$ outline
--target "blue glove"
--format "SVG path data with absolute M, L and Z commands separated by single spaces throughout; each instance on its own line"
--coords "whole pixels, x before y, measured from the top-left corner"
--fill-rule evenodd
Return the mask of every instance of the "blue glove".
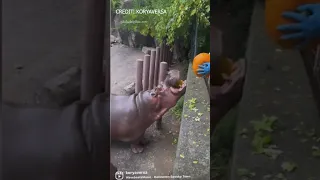
M 296 9 L 300 12 L 309 12 L 312 14 L 308 16 L 306 16 L 306 15 L 294 12 L 284 12 L 282 15 L 283 17 L 292 19 L 298 22 L 296 23 L 281 25 L 276 28 L 281 31 L 291 31 L 292 33 L 281 36 L 281 39 L 287 40 L 292 39 L 301 39 L 304 41 L 297 47 L 299 48 L 305 45 L 311 40 L 315 38 L 320 38 L 320 3 L 316 3 L 318 4 L 308 4 L 300 6 Z
M 201 66 L 200 64 L 197 70 L 198 74 L 200 74 L 204 76 L 210 73 L 210 63 L 203 63 Z

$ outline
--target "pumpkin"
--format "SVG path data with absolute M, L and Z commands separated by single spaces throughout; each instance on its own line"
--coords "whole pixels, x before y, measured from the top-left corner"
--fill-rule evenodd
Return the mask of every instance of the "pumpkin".
M 211 67 L 211 72 L 206 76 L 209 77 L 211 73 L 210 82 L 210 84 L 213 85 L 222 85 L 225 81 L 223 74 L 229 75 L 232 73 L 233 69 L 233 61 L 225 57 L 220 57 L 219 64 L 218 62 L 217 67 Z M 192 66 L 193 71 L 197 77 L 202 77 L 202 75 L 197 73 L 197 70 L 199 66 L 200 65 L 207 62 L 210 62 L 210 54 L 206 53 L 200 53 L 194 58 Z
M 193 71 L 197 77 L 201 77 L 204 75 L 198 74 L 197 70 L 199 67 L 199 65 L 209 62 L 210 64 L 210 54 L 208 53 L 202 53 L 198 54 L 198 55 L 194 57 L 193 61 L 192 66 Z M 208 77 L 211 75 L 209 74 L 206 76 Z
M 320 1 L 320 0 L 265 0 L 265 24 L 267 33 L 271 38 L 272 39 L 283 48 L 292 48 L 302 42 L 300 41 L 302 40 L 281 40 L 280 38 L 283 34 L 281 31 L 277 30 L 277 26 L 284 24 L 293 23 L 295 21 L 285 18 L 282 17 L 282 13 L 286 11 L 296 11 L 296 8 L 301 5 L 306 4 L 315 3 L 319 3 Z M 310 43 L 310 46 L 313 46 L 319 42 L 320 41 Z

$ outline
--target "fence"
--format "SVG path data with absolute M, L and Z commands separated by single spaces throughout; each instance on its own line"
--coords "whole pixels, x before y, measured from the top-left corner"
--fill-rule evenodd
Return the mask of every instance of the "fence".
M 163 82 L 166 76 L 166 72 L 170 69 L 169 68 L 172 63 L 173 59 L 173 52 L 171 51 L 169 46 L 168 46 L 164 43 L 162 43 L 162 45 L 154 50 L 148 50 L 143 60 L 138 58 L 137 63 L 136 74 L 135 93 L 137 93 L 141 91 L 149 90 L 155 88 L 162 80 Z

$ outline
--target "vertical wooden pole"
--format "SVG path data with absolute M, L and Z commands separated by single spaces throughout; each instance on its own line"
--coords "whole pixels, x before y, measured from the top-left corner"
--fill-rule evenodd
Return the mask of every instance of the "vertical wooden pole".
M 159 73 L 160 61 L 160 47 L 157 47 L 156 50 L 156 55 L 155 66 L 154 81 L 154 86 L 155 88 L 158 84 Z
M 167 60 L 167 44 L 166 46 L 165 44 L 164 49 L 163 61 L 168 63 Z
M 171 51 L 169 46 L 168 55 L 168 63 L 170 67 L 173 63 L 172 62 L 172 51 Z
M 138 93 L 143 90 L 142 86 L 143 70 L 143 60 L 139 59 L 137 61 L 136 77 L 135 92 L 136 93 Z
M 81 85 L 81 100 L 91 101 L 93 97 L 97 94 L 102 92 L 102 78 L 104 49 L 104 40 L 106 13 L 106 4 L 105 0 L 88 0 L 86 6 L 88 9 L 87 15 L 86 44 L 86 48 L 85 57 L 82 62 Z M 106 77 L 107 80 L 110 77 Z
M 149 56 L 148 54 L 144 56 L 143 72 L 143 91 L 144 91 L 148 90 L 149 86 L 148 83 L 149 85 L 149 77 L 150 61 L 150 54 Z
M 151 51 L 152 50 L 148 49 L 146 54 L 151 55 Z
M 152 50 L 151 53 L 150 67 L 149 82 L 149 89 L 153 89 L 154 87 L 154 79 L 155 69 L 155 65 L 156 51 L 154 50 Z
M 161 45 L 160 54 L 160 62 L 163 62 L 164 60 L 164 54 L 165 48 L 164 41 Z
M 166 46 L 165 50 L 166 48 L 165 55 L 165 63 L 166 61 L 168 65 L 167 66 L 167 70 L 169 70 L 170 63 L 169 60 L 169 47 L 167 44 Z
M 167 62 L 161 62 L 160 64 L 160 68 L 159 72 L 160 70 L 159 77 L 159 83 L 165 82 L 164 81 L 166 77 L 168 66 Z M 157 129 L 161 129 L 162 122 L 162 118 L 160 118 L 156 123 L 156 127 Z
M 159 72 L 160 70 L 159 75 L 159 83 L 163 82 L 165 79 L 167 72 L 167 66 L 168 66 L 167 62 L 161 62 L 160 64 L 160 68 Z

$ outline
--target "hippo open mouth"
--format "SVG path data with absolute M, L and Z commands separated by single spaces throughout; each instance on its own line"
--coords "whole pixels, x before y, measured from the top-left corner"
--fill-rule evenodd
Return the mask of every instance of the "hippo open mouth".
M 182 82 L 179 88 L 171 87 L 170 86 L 170 90 L 173 94 L 177 95 L 184 94 L 186 90 L 187 84 L 186 85 L 186 80 L 183 81 L 181 80 L 179 81 L 182 81 Z

